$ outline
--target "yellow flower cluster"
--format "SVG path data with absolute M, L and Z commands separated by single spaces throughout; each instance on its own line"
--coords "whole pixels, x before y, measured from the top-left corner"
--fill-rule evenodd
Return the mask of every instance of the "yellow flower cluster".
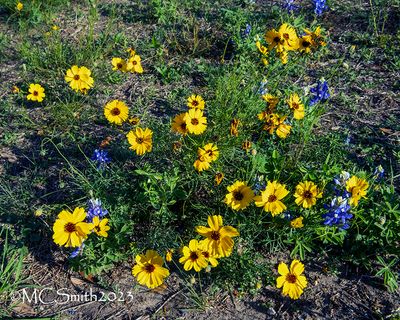
M 279 138 L 284 139 L 290 134 L 292 126 L 284 122 L 288 116 L 277 113 L 276 108 L 279 102 L 279 98 L 267 93 L 262 96 L 262 99 L 268 104 L 265 110 L 258 114 L 258 119 L 264 122 L 263 130 L 268 131 L 271 135 L 275 133 Z M 292 93 L 286 101 L 287 104 L 290 109 L 293 110 L 293 118 L 297 120 L 303 119 L 305 115 L 305 108 L 303 103 L 297 93 Z
M 235 228 L 228 226 L 223 226 L 223 221 L 222 216 L 218 215 L 208 216 L 208 227 L 204 226 L 200 226 L 196 227 L 196 232 L 205 238 L 202 240 L 192 239 L 187 246 L 183 246 L 180 251 L 182 255 L 179 260 L 185 271 L 189 271 L 193 269 L 198 272 L 210 266 L 215 268 L 218 264 L 218 259 L 230 256 L 233 250 L 234 242 L 232 238 L 240 235 Z M 136 263 L 132 270 L 132 273 L 140 284 L 152 288 L 160 286 L 169 275 L 169 270 L 163 267 L 163 259 L 155 250 L 147 250 L 145 255 L 137 255 L 135 259 Z M 170 262 L 173 258 L 173 254 L 175 250 L 169 249 L 166 253 L 165 261 Z
M 207 126 L 207 120 L 204 115 L 203 111 L 205 107 L 205 102 L 201 96 L 192 94 L 187 100 L 187 105 L 189 109 L 186 113 L 182 113 L 178 115 L 173 119 L 172 126 L 172 131 L 180 134 L 184 136 L 189 133 L 193 134 L 198 135 L 202 133 L 206 130 Z
M 254 191 L 248 186 L 246 182 L 240 181 L 236 181 L 235 183 L 227 187 L 228 192 L 225 197 L 224 201 L 228 206 L 237 211 L 246 208 L 254 200 L 256 207 L 262 207 L 265 211 L 270 213 L 275 216 L 283 212 L 287 207 L 282 201 L 289 193 L 285 185 L 281 184 L 277 181 L 268 181 L 265 189 L 261 191 L 261 195 L 255 196 Z M 322 197 L 322 193 L 312 181 L 305 181 L 299 183 L 296 187 L 294 195 L 296 199 L 294 203 L 305 208 L 309 208 L 316 204 L 317 199 Z M 301 221 L 296 221 L 294 227 L 299 227 Z
M 217 160 L 219 155 L 219 151 L 217 146 L 216 145 L 212 143 L 208 143 L 203 147 L 198 149 L 197 156 L 198 154 L 196 161 L 194 162 L 194 166 L 197 171 L 200 172 L 204 170 L 208 170 L 209 169 L 212 162 Z
M 264 46 L 260 41 L 256 41 L 256 47 L 262 55 L 261 59 L 264 65 L 268 65 L 268 56 L 271 51 L 274 50 L 284 65 L 288 62 L 288 52 L 293 51 L 298 51 L 302 53 L 309 53 L 320 46 L 325 46 L 326 44 L 321 33 L 321 28 L 318 26 L 314 32 L 304 28 L 305 36 L 298 37 L 295 29 L 287 23 L 285 23 L 280 26 L 278 30 L 273 29 L 266 32 L 264 38 L 268 47 Z
M 137 56 L 135 49 L 130 48 L 126 51 L 130 54 L 128 59 L 124 59 L 119 57 L 116 57 L 112 58 L 111 63 L 113 67 L 112 71 L 113 70 L 117 70 L 120 71 L 124 73 L 128 72 L 135 73 L 143 73 L 143 69 L 141 63 L 141 58 L 138 54 Z
M 105 218 L 100 220 L 98 216 L 94 217 L 92 223 L 85 222 L 87 215 L 83 208 L 77 207 L 72 213 L 66 210 L 61 211 L 58 216 L 58 217 L 53 226 L 53 239 L 56 244 L 67 247 L 80 247 L 90 232 L 94 231 L 98 236 L 107 237 L 108 233 L 106 232 L 111 228 L 107 225 L 109 220 Z
M 209 263 L 212 267 L 216 267 L 218 263 L 217 259 L 230 256 L 233 250 L 234 242 L 232 238 L 239 235 L 238 231 L 233 227 L 229 226 L 223 226 L 223 221 L 222 216 L 218 215 L 208 216 L 208 227 L 204 226 L 200 226 L 196 227 L 196 232 L 206 238 L 200 241 L 193 239 L 189 242 L 188 246 L 184 246 L 182 249 L 182 256 L 178 261 L 183 264 L 184 270 L 188 271 L 193 269 L 197 272 L 208 267 Z

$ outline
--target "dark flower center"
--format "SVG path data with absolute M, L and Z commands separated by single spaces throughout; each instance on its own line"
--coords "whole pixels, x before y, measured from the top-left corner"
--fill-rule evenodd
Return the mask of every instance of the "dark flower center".
M 210 255 L 207 251 L 203 251 L 202 253 L 204 257 L 208 259 L 210 256 Z
M 147 264 L 144 268 L 147 273 L 151 273 L 155 270 L 155 266 L 152 264 Z
M 76 230 L 75 224 L 74 224 L 70 222 L 68 223 L 64 226 L 64 231 L 70 233 L 75 232 Z
M 132 61 L 133 66 L 134 65 L 137 65 L 137 61 Z
M 303 40 L 303 45 L 302 43 L 303 47 L 307 47 L 306 48 L 310 46 L 310 42 L 309 42 L 305 40 Z
M 184 122 L 180 125 L 183 130 L 186 130 L 186 123 Z
M 38 96 L 38 92 L 36 91 L 34 91 L 33 94 L 34 96 Z
M 289 273 L 286 277 L 286 281 L 290 283 L 296 283 L 297 279 L 296 275 L 292 274 Z
M 243 200 L 244 196 L 240 191 L 237 191 L 233 192 L 233 197 L 236 201 L 240 201 Z
M 275 202 L 277 199 L 278 198 L 274 195 L 270 195 L 268 198 L 268 202 Z
M 198 119 L 192 119 L 191 122 L 193 125 L 198 125 L 199 123 Z
M 216 240 L 214 241 L 218 241 L 220 238 L 220 233 L 216 231 L 212 231 L 211 234 L 211 239 Z
M 80 78 L 80 76 L 78 75 L 74 75 L 73 79 L 75 80 L 79 80 Z
M 280 41 L 280 37 L 276 36 L 273 40 L 275 43 L 279 43 Z
M 122 63 L 118 63 L 117 66 L 118 69 L 120 69 L 124 66 L 123 65 Z
M 192 103 L 193 107 L 194 106 L 200 105 L 199 104 L 197 100 L 193 100 Z
M 292 103 L 293 108 L 297 110 L 299 108 L 299 104 L 294 102 L 295 103 Z
M 102 231 L 101 230 L 100 226 L 95 226 L 95 230 L 98 232 Z
M 303 197 L 307 199 L 311 199 L 313 196 L 311 192 L 307 190 L 307 192 L 306 190 L 303 194 Z
M 136 138 L 136 142 L 139 144 L 142 144 L 144 140 L 143 138 Z
M 191 260 L 194 261 L 195 261 L 199 258 L 196 252 L 191 252 L 190 257 Z
M 121 112 L 119 108 L 114 108 L 111 110 L 111 114 L 114 116 L 116 116 L 120 114 Z
M 285 33 L 284 32 L 283 36 L 287 41 L 289 38 L 289 34 Z

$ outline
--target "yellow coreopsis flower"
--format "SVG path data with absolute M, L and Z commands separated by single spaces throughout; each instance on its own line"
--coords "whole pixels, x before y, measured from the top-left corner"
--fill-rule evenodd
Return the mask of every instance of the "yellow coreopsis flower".
M 53 31 L 57 31 L 61 28 L 59 26 L 55 25 L 53 25 L 52 28 Z
M 219 156 L 219 152 L 218 148 L 215 144 L 211 143 L 207 143 L 203 148 L 199 148 L 198 153 L 198 155 L 203 155 L 211 161 L 215 161 L 217 160 Z
M 240 236 L 236 228 L 229 226 L 223 226 L 223 220 L 221 215 L 215 215 L 213 216 L 208 216 L 208 223 L 209 227 L 201 226 L 196 226 L 196 232 L 201 235 L 205 237 L 204 241 L 211 255 L 217 257 L 227 257 L 231 255 L 233 248 L 234 244 L 233 237 Z
M 275 47 L 277 52 L 281 52 L 284 51 L 284 40 L 282 34 L 274 29 L 273 29 L 266 32 L 265 37 L 266 42 L 269 44 L 269 48 L 267 48 L 271 51 Z
M 265 115 L 261 115 L 264 117 L 265 123 L 263 127 L 263 130 L 267 131 L 271 134 L 273 134 L 280 123 L 280 119 L 279 115 L 275 113 L 273 114 L 266 113 Z M 260 119 L 260 114 L 259 117 Z
M 261 96 L 264 101 L 267 102 L 268 109 L 271 111 L 275 108 L 279 101 L 279 98 L 269 93 L 268 93 Z
M 134 49 L 135 48 L 130 47 L 132 48 L 128 48 L 126 51 L 129 53 L 130 57 L 131 57 L 135 56 L 136 52 Z
M 190 109 L 191 108 L 203 110 L 205 107 L 205 102 L 203 98 L 200 95 L 196 95 L 194 94 L 189 97 L 188 97 L 187 101 L 187 105 Z
M 109 220 L 106 218 L 101 219 L 97 216 L 95 216 L 92 221 L 93 225 L 93 231 L 99 236 L 104 237 L 108 237 L 108 235 L 107 231 L 111 229 L 110 228 L 107 224 Z
M 288 23 L 283 23 L 280 27 L 278 31 L 282 36 L 283 44 L 284 49 L 289 51 L 298 49 L 298 38 L 295 29 L 287 24 Z
M 307 285 L 306 277 L 302 274 L 304 271 L 304 266 L 301 262 L 297 260 L 293 260 L 290 266 L 290 270 L 285 263 L 281 262 L 278 267 L 278 272 L 280 275 L 276 280 L 277 284 L 277 288 L 283 287 L 282 293 L 284 296 L 288 296 L 292 299 L 298 299 L 303 292 Z
M 208 246 L 208 242 L 204 240 L 203 240 L 199 242 L 200 249 L 207 262 L 213 267 L 215 267 L 218 265 L 218 261 L 217 260 L 218 256 L 214 256 L 210 250 Z
M 346 183 L 346 189 L 351 195 L 349 202 L 350 205 L 357 206 L 359 201 L 362 197 L 366 199 L 367 190 L 369 186 L 369 183 L 364 179 L 359 178 L 356 176 L 352 176 Z
M 148 128 L 143 129 L 139 127 L 134 130 L 135 131 L 131 130 L 127 135 L 127 137 L 128 141 L 131 145 L 130 149 L 136 151 L 137 155 L 142 155 L 146 153 L 147 152 L 151 152 L 152 148 L 152 137 L 153 131 Z
M 111 61 L 113 68 L 114 71 L 118 70 L 122 72 L 127 72 L 127 64 L 125 60 L 121 58 L 117 57 L 113 57 Z
M 250 204 L 254 197 L 254 193 L 252 189 L 248 186 L 246 182 L 240 181 L 236 181 L 235 183 L 227 187 L 228 193 L 225 197 L 224 202 L 230 207 L 235 210 L 241 210 L 245 208 Z
M 129 58 L 126 68 L 127 70 L 132 72 L 133 73 L 143 73 L 143 69 L 141 63 L 141 57 L 138 55 L 136 54 Z
M 325 41 L 324 36 L 322 36 L 321 31 L 322 31 L 320 26 L 319 26 L 314 30 L 316 31 L 311 31 L 308 29 L 304 29 L 304 33 L 305 31 L 306 35 L 311 36 L 313 43 L 314 46 L 318 46 L 318 45 L 322 46 L 326 46 L 326 42 Z
M 261 54 L 266 55 L 268 55 L 268 50 L 265 46 L 261 45 L 260 41 L 257 41 L 256 44 L 256 46 Z
M 292 93 L 287 101 L 287 103 L 289 106 L 294 112 L 294 118 L 297 120 L 303 119 L 305 114 L 304 105 L 301 100 L 297 93 L 294 93 L 293 95 Z
M 87 68 L 83 66 L 81 68 L 75 65 L 66 71 L 65 81 L 67 81 L 72 89 L 76 91 L 79 91 L 85 94 L 87 90 L 93 87 L 94 81 L 92 77 L 91 76 L 91 71 Z
M 112 100 L 105 105 L 104 110 L 104 114 L 107 120 L 111 123 L 117 124 L 118 125 L 122 125 L 122 123 L 128 119 L 129 108 L 128 107 L 123 101 L 116 100 Z
M 189 242 L 189 246 L 184 246 L 182 250 L 182 252 L 183 256 L 179 259 L 179 262 L 183 264 L 184 270 L 187 271 L 191 270 L 193 267 L 196 272 L 197 272 L 206 267 L 207 267 L 208 263 L 205 257 L 202 253 L 202 248 L 197 240 L 193 239 Z
M 184 121 L 186 122 L 186 126 L 189 132 L 193 134 L 198 135 L 202 133 L 206 130 L 207 126 L 207 120 L 205 116 L 204 118 L 203 112 L 199 109 L 190 109 L 186 114 L 185 112 Z
M 193 165 L 198 172 L 205 171 L 203 170 L 207 170 L 210 168 L 211 162 L 210 164 L 210 159 L 205 155 L 198 155 L 198 157 L 194 163 Z
M 15 85 L 14 85 L 11 90 L 12 92 L 12 93 L 16 94 L 20 92 L 21 91 L 19 87 Z
M 283 64 L 287 64 L 288 60 L 288 52 L 285 50 L 284 50 L 280 52 L 279 53 L 278 55 L 282 63 Z
M 81 246 L 83 242 L 87 237 L 87 236 L 93 228 L 93 224 L 84 222 L 86 214 L 83 208 L 78 207 L 71 213 L 66 210 L 61 211 L 58 216 L 58 217 L 53 226 L 53 239 L 55 243 L 61 246 L 70 247 L 77 247 Z
M 284 185 L 276 181 L 268 181 L 267 185 L 265 190 L 261 192 L 261 195 L 255 197 L 254 199 L 256 207 L 262 207 L 266 212 L 270 212 L 273 217 L 283 212 L 286 208 L 286 207 L 281 200 L 289 194 L 289 192 Z
M 306 35 L 301 37 L 300 36 L 299 41 L 298 50 L 301 52 L 310 53 L 312 48 L 314 44 L 313 43 L 312 37 L 310 35 Z
M 167 250 L 166 254 L 165 259 L 167 262 L 171 262 L 173 257 L 173 254 L 175 250 L 174 249 L 171 249 Z
M 235 118 L 236 119 L 232 119 L 230 125 L 230 135 L 233 136 L 238 137 L 239 131 L 238 133 L 238 128 L 240 124 L 240 120 Z
M 185 135 L 189 132 L 187 128 L 185 120 L 184 120 L 186 113 L 182 113 L 174 117 L 172 124 L 171 130 L 184 136 Z
M 299 217 L 295 219 L 293 219 L 290 223 L 291 227 L 297 229 L 297 228 L 301 228 L 304 227 L 303 222 L 303 217 Z
M 140 118 L 136 117 L 132 117 L 128 119 L 128 123 L 134 126 L 138 124 L 139 124 L 140 120 Z
M 292 127 L 289 125 L 284 123 L 284 122 L 287 117 L 285 116 L 283 116 L 279 118 L 278 123 L 276 129 L 276 133 L 279 138 L 284 139 L 289 135 Z
M 251 149 L 252 145 L 251 141 L 247 140 L 245 140 L 242 144 L 242 149 L 246 151 L 247 152 Z
M 224 174 L 220 172 L 218 172 L 215 176 L 215 178 L 214 179 L 217 186 L 220 185 L 224 177 Z
M 39 84 L 30 84 L 29 89 L 28 88 L 29 93 L 27 96 L 27 100 L 42 102 L 45 96 L 45 92 L 44 94 L 45 89 Z
M 169 270 L 163 267 L 163 260 L 161 256 L 157 252 L 153 250 L 147 250 L 145 255 L 141 254 L 135 257 L 136 265 L 133 267 L 132 272 L 133 276 L 135 276 L 140 285 L 144 285 L 151 289 L 155 288 L 159 286 L 164 282 L 165 278 L 169 276 Z
M 24 7 L 23 3 L 22 3 L 18 1 L 16 5 L 16 10 L 18 11 L 22 11 L 23 7 Z
M 295 201 L 297 205 L 302 206 L 305 208 L 309 208 L 316 204 L 317 198 L 321 198 L 323 193 L 319 191 L 317 187 L 313 182 L 309 181 L 303 181 L 305 182 L 300 182 L 296 187 L 295 193 L 294 195 L 296 199 Z

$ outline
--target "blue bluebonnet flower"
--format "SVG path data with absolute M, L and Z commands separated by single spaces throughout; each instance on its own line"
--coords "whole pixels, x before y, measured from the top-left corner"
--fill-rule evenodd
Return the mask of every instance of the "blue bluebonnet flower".
M 109 213 L 108 212 L 108 211 L 102 207 L 101 201 L 98 199 L 90 199 L 89 202 L 89 207 L 87 213 L 87 217 L 90 223 L 94 217 L 97 216 L 100 218 L 102 218 Z
M 290 13 L 295 11 L 299 9 L 301 7 L 299 6 L 294 4 L 294 0 L 285 0 L 285 1 L 282 5 L 282 7 L 288 11 Z
M 284 211 L 283 213 L 283 217 L 288 220 L 290 221 L 291 220 L 294 218 L 294 215 L 292 211 Z
M 330 204 L 325 204 L 324 207 L 329 211 L 321 216 L 325 219 L 324 225 L 333 226 L 337 226 L 341 230 L 347 230 L 350 226 L 348 220 L 354 216 L 349 212 L 350 210 L 350 206 L 348 203 L 348 198 L 344 197 L 335 197 Z
M 85 245 L 83 242 L 82 245 L 74 250 L 70 255 L 69 258 L 70 259 L 77 257 L 78 255 L 82 253 L 85 246 Z
M 313 105 L 320 101 L 324 102 L 325 101 L 330 97 L 328 85 L 326 81 L 320 82 L 322 81 L 318 81 L 317 85 L 309 90 L 311 91 L 310 92 L 314 94 L 310 102 L 310 105 Z
M 335 178 L 333 180 L 335 184 L 343 187 L 345 186 L 348 179 L 350 179 L 350 173 L 345 171 L 342 171 L 339 175 L 335 176 Z
M 242 31 L 242 38 L 246 38 L 248 37 L 250 33 L 252 28 L 250 24 L 246 24 L 246 28 Z
M 92 157 L 91 160 L 96 162 L 98 163 L 98 167 L 101 167 L 105 165 L 109 162 L 111 161 L 111 160 L 108 155 L 108 152 L 104 150 L 95 149 Z
M 326 3 L 326 0 L 313 0 L 314 4 L 314 11 L 317 16 L 323 15 L 322 14 L 323 12 L 329 9 L 329 8 Z
M 258 193 L 260 191 L 265 189 L 266 188 L 266 184 L 264 180 L 264 176 L 259 176 L 257 175 L 254 180 L 255 180 L 255 183 L 253 188 L 256 193 Z
M 383 167 L 380 165 L 376 167 L 373 174 L 374 175 L 374 179 L 379 181 L 383 179 L 385 171 Z
M 257 93 L 261 95 L 265 95 L 268 91 L 267 86 L 266 88 L 268 81 L 265 79 L 260 82 L 260 86 L 258 90 L 257 89 Z

